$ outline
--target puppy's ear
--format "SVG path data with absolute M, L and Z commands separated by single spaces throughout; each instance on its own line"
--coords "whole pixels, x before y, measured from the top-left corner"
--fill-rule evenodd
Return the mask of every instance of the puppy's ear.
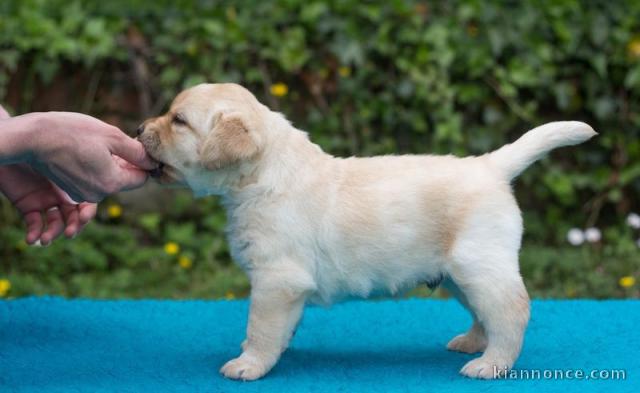
M 252 135 L 248 123 L 242 114 L 238 112 L 220 114 L 212 129 L 206 138 L 200 150 L 200 161 L 206 169 L 213 170 L 219 169 L 253 157 L 258 153 L 258 147 Z

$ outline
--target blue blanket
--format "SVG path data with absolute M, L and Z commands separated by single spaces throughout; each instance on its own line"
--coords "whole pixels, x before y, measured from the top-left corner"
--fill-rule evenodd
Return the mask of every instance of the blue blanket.
M 254 382 L 238 382 L 224 379 L 217 371 L 225 361 L 239 354 L 239 346 L 244 337 L 248 305 L 246 301 L 116 301 L 66 300 L 58 298 L 28 298 L 0 302 L 0 392 L 296 392 L 504 392 L 508 391 L 569 392 L 577 391 L 640 392 L 640 301 L 535 301 L 523 351 L 516 365 L 523 378 L 492 381 L 473 380 L 459 376 L 458 371 L 473 355 L 449 352 L 444 348 L 450 338 L 468 328 L 471 318 L 455 301 L 425 300 L 352 301 L 329 308 L 308 307 L 290 347 L 273 370 L 264 379 Z M 585 373 L 583 379 L 568 379 L 577 369 Z M 609 379 L 594 379 L 608 374 Z

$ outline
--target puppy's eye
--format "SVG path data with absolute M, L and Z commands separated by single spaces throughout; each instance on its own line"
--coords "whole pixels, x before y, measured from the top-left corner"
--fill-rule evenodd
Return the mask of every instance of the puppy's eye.
M 186 120 L 182 114 L 176 114 L 172 119 L 173 124 L 180 125 L 188 125 L 187 121 Z

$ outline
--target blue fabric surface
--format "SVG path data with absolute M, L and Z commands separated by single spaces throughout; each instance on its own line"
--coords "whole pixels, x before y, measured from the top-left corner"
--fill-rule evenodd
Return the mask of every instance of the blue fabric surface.
M 354 301 L 329 308 L 308 307 L 290 347 L 269 375 L 257 382 L 239 382 L 223 379 L 217 371 L 225 361 L 239 354 L 239 346 L 244 337 L 248 305 L 246 301 L 113 301 L 67 300 L 56 298 L 28 298 L 0 302 L 0 391 L 119 392 L 384 392 L 529 391 L 550 392 L 589 391 L 640 392 L 640 334 L 640 301 L 534 301 L 523 352 L 515 367 L 519 369 L 625 369 L 627 380 L 514 380 L 480 381 L 463 378 L 457 372 L 473 355 L 449 352 L 444 348 L 450 338 L 468 328 L 471 318 L 455 301 L 424 300 Z

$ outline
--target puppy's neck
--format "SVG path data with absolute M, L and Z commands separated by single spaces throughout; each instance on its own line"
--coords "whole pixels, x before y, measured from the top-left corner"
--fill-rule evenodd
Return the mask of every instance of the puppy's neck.
M 239 169 L 239 176 L 224 196 L 225 200 L 232 204 L 234 200 L 239 201 L 267 195 L 279 195 L 302 187 L 320 173 L 318 169 L 323 167 L 329 163 L 333 157 L 323 151 L 320 147 L 309 140 L 307 133 L 295 128 L 280 113 L 272 113 L 270 121 L 265 123 L 265 127 L 270 127 L 265 133 L 268 137 L 263 149 L 257 158 L 248 163 L 243 163 Z

